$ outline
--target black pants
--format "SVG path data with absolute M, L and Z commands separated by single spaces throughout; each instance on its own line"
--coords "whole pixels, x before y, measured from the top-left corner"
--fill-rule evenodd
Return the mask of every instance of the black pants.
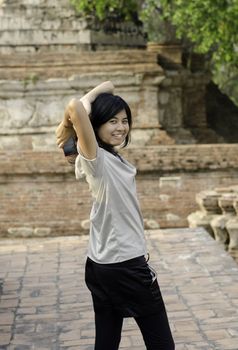
M 137 317 L 136 316 L 135 320 L 139 327 L 141 331 L 147 350 L 174 350 L 175 348 L 166 313 L 165 309 L 159 313 L 145 316 Z M 121 334 L 123 321 L 123 317 L 119 315 L 114 312 L 108 312 L 104 313 L 95 313 L 96 333 L 95 350 L 118 350 L 121 338 Z
M 174 344 L 168 321 L 165 307 L 156 276 L 151 269 L 144 257 L 138 257 L 121 263 L 105 264 L 97 264 L 88 258 L 86 265 L 86 283 L 92 294 L 95 315 L 96 335 L 95 350 L 117 350 L 119 346 L 123 321 L 123 317 L 133 317 L 140 328 L 147 350 L 174 350 Z

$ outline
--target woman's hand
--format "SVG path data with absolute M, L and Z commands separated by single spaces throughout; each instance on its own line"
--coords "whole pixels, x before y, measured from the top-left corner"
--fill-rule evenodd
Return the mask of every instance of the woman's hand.
M 80 100 L 82 102 L 87 113 L 89 115 L 91 111 L 91 104 L 96 98 L 99 94 L 104 93 L 109 93 L 113 94 L 114 90 L 114 86 L 112 82 L 110 81 L 106 81 L 98 85 L 87 93 L 87 94 L 83 96 Z
M 90 102 L 93 102 L 98 95 L 102 93 L 109 93 L 113 94 L 114 90 L 114 86 L 112 82 L 110 81 L 106 81 L 98 85 L 92 90 L 88 93 L 90 97 Z
M 71 125 L 70 122 L 66 124 L 64 119 L 59 125 L 56 130 L 55 132 L 56 136 L 56 143 L 61 149 L 70 137 L 76 137 L 76 133 L 71 122 Z

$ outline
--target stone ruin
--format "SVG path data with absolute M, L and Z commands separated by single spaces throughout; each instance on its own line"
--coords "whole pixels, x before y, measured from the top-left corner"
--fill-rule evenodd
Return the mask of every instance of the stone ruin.
M 202 191 L 196 195 L 196 202 L 198 205 L 200 210 L 192 213 L 188 216 L 189 227 L 193 228 L 196 227 L 204 227 L 216 241 L 224 245 L 224 248 L 230 252 L 233 255 L 238 258 L 238 186 L 230 186 L 228 187 L 219 187 L 212 190 Z
M 146 228 L 163 227 L 182 227 L 187 225 L 186 216 L 195 208 L 190 199 L 203 187 L 218 185 L 226 178 L 227 185 L 234 185 L 238 174 L 237 145 L 226 146 L 224 138 L 208 126 L 206 111 L 206 90 L 211 78 L 209 72 L 196 60 L 184 66 L 182 48 L 178 46 L 147 47 L 143 29 L 130 23 L 107 22 L 103 27 L 92 18 L 83 18 L 76 15 L 68 0 L 21 0 L 1 0 L 0 5 L 0 184 L 1 189 L 0 236 L 16 237 L 49 236 L 61 234 L 80 234 L 88 231 L 87 220 L 91 204 L 87 187 L 83 182 L 75 183 L 73 171 L 66 163 L 55 143 L 55 128 L 62 118 L 65 105 L 74 96 L 80 96 L 104 80 L 112 80 L 116 87 L 116 92 L 126 99 L 131 107 L 134 120 L 131 145 L 125 152 L 131 162 L 135 163 L 138 169 L 138 191 Z M 212 178 L 211 184 L 206 185 L 206 176 L 209 172 Z
M 192 71 L 182 66 L 182 47 L 175 46 L 164 47 L 159 49 L 163 56 L 170 57 L 175 64 L 171 70 L 158 65 L 158 52 L 150 47 L 146 51 L 146 42 L 142 27 L 127 23 L 109 22 L 102 26 L 92 18 L 83 18 L 76 15 L 68 0 L 25 0 L 20 2 L 15 0 L 3 0 L 0 5 L 0 116 L 1 120 L 0 131 L 1 138 L 0 149 L 7 150 L 13 148 L 38 150 L 55 149 L 53 138 L 54 129 L 62 117 L 64 108 L 69 99 L 74 96 L 80 96 L 97 84 L 104 80 L 110 79 L 114 82 L 117 92 L 127 99 L 134 115 L 133 146 L 155 145 L 162 144 L 216 143 L 223 140 L 207 124 L 205 103 L 206 87 L 210 79 L 210 74 L 200 67 Z

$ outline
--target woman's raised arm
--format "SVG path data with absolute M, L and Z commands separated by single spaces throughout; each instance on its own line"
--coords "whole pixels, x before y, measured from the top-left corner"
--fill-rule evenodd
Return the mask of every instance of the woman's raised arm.
M 79 100 L 75 98 L 70 101 L 66 108 L 63 122 L 65 129 L 72 128 L 75 130 L 78 140 L 78 144 L 82 155 L 88 159 L 93 159 L 96 157 L 97 143 L 94 131 L 91 124 L 89 117 L 91 110 L 91 104 L 99 94 L 106 92 L 113 93 L 114 87 L 110 81 L 107 81 L 97 86 L 91 90 Z M 63 147 L 67 139 L 69 132 L 65 132 L 56 134 L 57 138 L 57 143 L 59 147 Z

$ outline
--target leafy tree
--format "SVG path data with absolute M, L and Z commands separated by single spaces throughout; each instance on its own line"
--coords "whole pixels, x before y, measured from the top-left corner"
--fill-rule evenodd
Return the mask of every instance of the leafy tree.
M 148 40 L 161 43 L 172 42 L 178 41 L 176 39 L 175 28 L 171 24 L 170 19 L 164 16 L 164 12 L 159 0 L 144 0 L 141 4 L 139 11 L 139 16 L 142 21 L 144 25 L 145 30 L 148 35 Z
M 178 38 L 185 40 L 190 46 L 190 50 L 205 54 L 209 61 L 214 74 L 214 79 L 225 92 L 230 94 L 238 105 L 238 95 L 237 97 L 238 86 L 238 0 L 137 0 L 70 0 L 77 10 L 85 14 L 93 14 L 97 16 L 99 20 L 103 20 L 107 17 L 108 13 L 118 13 L 122 18 L 136 21 L 139 17 L 143 22 L 148 33 L 148 40 L 163 41 L 163 29 L 167 30 L 165 24 L 172 23 L 172 28 L 176 28 L 176 34 Z
M 149 28 L 149 22 L 160 22 L 161 18 L 174 24 L 177 29 L 177 35 L 181 38 L 188 38 L 196 51 L 203 53 L 210 53 L 214 62 L 223 63 L 227 63 L 238 66 L 238 0 L 141 0 L 70 0 L 78 11 L 85 14 L 95 14 L 100 20 L 104 20 L 109 13 L 117 13 L 123 18 L 130 19 L 134 19 L 137 12 Z M 151 27 L 150 31 L 157 30 Z
M 180 37 L 186 37 L 194 44 L 194 48 L 199 52 L 204 53 L 210 53 L 214 62 L 221 63 L 229 63 L 238 66 L 238 0 L 173 0 L 159 0 L 163 9 L 163 16 L 170 19 L 177 29 L 177 35 Z
M 238 13 L 238 0 L 164 0 L 154 1 L 158 4 L 159 2 L 163 13 L 163 18 L 170 20 L 176 27 L 176 33 L 179 38 L 187 38 L 191 44 L 191 50 L 205 54 L 210 60 L 210 65 L 213 72 L 213 79 L 219 85 L 221 89 L 231 97 L 236 104 L 238 104 Z
M 121 19 L 136 20 L 137 14 L 139 10 L 140 1 L 132 0 L 70 0 L 71 3 L 79 13 L 90 15 L 94 15 L 101 21 L 105 20 L 110 14 L 117 14 Z

